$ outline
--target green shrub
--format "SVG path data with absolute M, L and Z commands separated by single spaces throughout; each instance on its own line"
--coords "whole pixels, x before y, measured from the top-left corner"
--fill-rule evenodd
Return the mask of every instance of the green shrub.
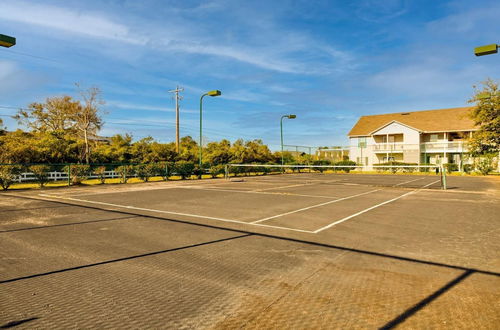
M 90 173 L 90 166 L 88 165 L 79 164 L 75 164 L 73 165 L 69 165 L 64 167 L 63 170 L 67 173 L 69 168 L 69 170 L 72 184 L 74 185 L 78 185 L 82 183 L 82 181 L 86 180 L 88 177 Z
M 130 176 L 131 176 L 134 174 L 134 170 L 133 166 L 129 165 L 123 165 L 116 167 L 114 171 L 120 176 L 120 182 L 123 183 L 127 183 L 128 180 Z
M 195 164 L 191 162 L 185 161 L 179 161 L 175 163 L 174 167 L 175 173 L 180 176 L 182 180 L 189 178 L 194 174 L 195 168 Z
M 463 171 L 468 174 L 469 174 L 473 171 L 474 167 L 472 164 L 464 164 L 463 167 Z
M 140 164 L 135 166 L 135 173 L 139 178 L 145 182 L 148 182 L 150 178 L 160 173 L 160 167 L 158 164 L 154 163 L 150 163 L 146 164 Z
M 225 172 L 225 166 L 223 165 L 213 165 L 209 168 L 209 172 L 212 177 L 212 178 L 216 178 L 218 175 L 226 173 Z
M 192 172 L 192 174 L 196 175 L 200 180 L 202 177 L 202 175 L 206 174 L 209 168 L 209 164 L 203 164 L 201 168 L 199 164 L 194 164 L 194 168 Z
M 321 166 L 325 166 L 330 165 L 333 163 L 329 160 L 325 159 L 321 160 L 314 160 L 312 164 L 314 165 Z M 321 173 L 328 169 L 325 167 L 324 167 L 313 168 Z
M 446 163 L 448 164 L 444 164 L 444 166 L 447 172 L 449 172 L 458 171 L 459 169 L 458 164 L 452 163 Z
M 106 167 L 104 166 L 99 166 L 93 170 L 93 173 L 98 176 L 98 179 L 102 185 L 103 184 L 105 183 L 106 176 L 105 178 L 106 172 Z
M 487 175 L 494 170 L 493 163 L 493 161 L 491 157 L 483 157 L 485 158 L 481 158 L 477 164 L 477 170 L 483 175 Z
M 50 166 L 46 165 L 32 165 L 28 167 L 29 171 L 34 175 L 36 180 L 40 187 L 41 188 L 48 182 L 48 178 L 50 170 Z
M 338 166 L 338 169 L 341 170 L 346 171 L 344 172 L 348 173 L 354 168 L 351 166 L 356 166 L 357 164 L 356 162 L 348 160 L 344 160 L 342 161 L 336 162 L 332 165 Z
M 240 174 L 244 172 L 245 167 L 237 166 L 230 166 L 229 170 L 231 175 L 232 173 L 234 176 L 238 176 Z
M 392 173 L 401 172 L 406 173 L 410 173 L 415 171 L 417 169 L 413 166 L 416 166 L 419 164 L 415 163 L 408 163 L 402 162 L 393 161 L 384 163 L 378 164 L 375 165 L 382 166 L 386 166 L 382 168 L 379 168 L 375 167 L 377 171 L 382 172 L 386 171 L 390 171 Z M 388 169 L 387 166 L 395 166 Z
M 3 190 L 7 190 L 16 180 L 18 177 L 22 172 L 22 167 L 17 165 L 0 165 L 0 186 L 1 186 Z

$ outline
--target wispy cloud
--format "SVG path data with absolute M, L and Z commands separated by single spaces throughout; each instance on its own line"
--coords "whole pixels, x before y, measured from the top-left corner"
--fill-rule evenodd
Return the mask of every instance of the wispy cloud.
M 271 30 L 266 30 L 262 27 L 256 27 L 255 35 L 262 35 L 261 39 L 253 37 L 249 44 L 230 40 L 229 43 L 203 31 L 204 26 L 182 18 L 177 18 L 178 24 L 174 26 L 165 26 L 164 22 L 146 22 L 138 18 L 133 19 L 133 23 L 120 21 L 116 16 L 112 18 L 102 13 L 81 9 L 74 9 L 42 4 L 35 4 L 22 1 L 5 1 L 0 4 L 0 19 L 47 28 L 85 37 L 111 40 L 124 43 L 147 47 L 163 52 L 178 52 L 198 55 L 220 57 L 251 65 L 262 69 L 285 73 L 302 74 L 320 74 L 325 72 L 324 68 L 312 67 L 307 59 L 312 55 L 328 57 L 335 61 L 340 61 L 345 64 L 349 57 L 347 53 L 337 50 L 330 45 L 324 45 L 320 42 L 314 40 L 312 36 L 299 31 L 290 31 L 290 27 L 284 28 L 277 25 L 273 26 Z M 208 6 L 200 6 L 199 11 L 217 7 L 215 3 Z M 276 41 L 272 46 L 267 43 L 269 39 Z M 107 48 L 101 51 L 111 53 Z M 145 33 L 152 29 L 154 33 Z M 254 19 L 249 16 L 248 21 Z
M 129 29 L 126 25 L 114 22 L 103 15 L 89 12 L 77 11 L 55 6 L 30 3 L 19 1 L 12 2 L 5 1 L 0 4 L 0 18 L 5 20 L 34 25 L 63 31 L 69 33 L 77 34 L 90 37 L 110 39 L 128 43 L 142 45 L 146 43 L 148 39 L 138 36 L 132 36 Z

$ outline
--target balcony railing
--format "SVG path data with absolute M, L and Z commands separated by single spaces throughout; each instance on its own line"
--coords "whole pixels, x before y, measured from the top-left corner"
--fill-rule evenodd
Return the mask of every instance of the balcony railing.
M 468 152 L 468 147 L 466 142 L 462 141 L 451 141 L 449 142 L 430 142 L 422 143 L 421 146 L 421 152 Z
M 418 145 L 404 144 L 406 143 L 400 142 L 395 142 L 391 143 L 377 143 L 372 145 L 372 150 L 375 152 L 402 152 L 405 150 L 413 149 L 412 150 L 418 149 Z
M 372 145 L 368 145 L 366 149 L 371 150 L 376 153 L 401 153 L 405 151 L 415 151 L 420 150 L 420 152 L 468 152 L 468 147 L 465 141 L 447 141 L 443 142 L 427 142 L 419 144 L 407 144 L 403 142 L 385 143 L 376 143 Z

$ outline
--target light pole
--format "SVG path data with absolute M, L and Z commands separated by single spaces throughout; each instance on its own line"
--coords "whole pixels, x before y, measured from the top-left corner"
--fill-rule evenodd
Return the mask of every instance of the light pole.
M 200 98 L 200 128 L 199 147 L 199 162 L 200 172 L 201 174 L 202 166 L 202 103 L 204 96 L 208 96 L 206 95 L 213 97 L 222 95 L 220 90 L 213 90 L 203 94 Z M 201 175 L 200 173 L 200 177 L 201 179 Z
M 0 46 L 8 48 L 15 45 L 16 43 L 16 38 L 9 36 L 1 34 L 0 35 Z
M 490 44 L 488 45 L 482 46 L 474 48 L 474 52 L 476 56 L 480 56 L 494 54 L 498 53 L 498 49 L 499 45 L 497 44 Z M 477 97 L 481 100 L 490 99 L 491 95 L 483 93 Z M 497 165 L 497 171 L 500 171 L 500 160 Z M 500 150 L 498 154 L 499 160 L 500 158 Z
M 281 142 L 281 162 L 282 166 L 284 165 L 283 144 L 283 118 L 294 119 L 296 118 L 296 115 L 292 114 L 288 115 L 283 115 L 280 120 L 280 124 Z

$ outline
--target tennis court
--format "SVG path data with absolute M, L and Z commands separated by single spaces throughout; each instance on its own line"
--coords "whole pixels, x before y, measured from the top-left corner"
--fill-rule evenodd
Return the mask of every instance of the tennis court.
M 65 328 L 105 327 L 188 328 L 394 328 L 427 328 L 431 327 L 494 328 L 500 320 L 499 178 L 447 176 L 447 191 L 439 175 L 400 174 L 289 173 L 284 174 L 234 177 L 230 179 L 194 180 L 94 187 L 78 187 L 2 194 L 0 206 L 1 215 L 2 287 L 0 326 L 16 324 L 20 327 Z

